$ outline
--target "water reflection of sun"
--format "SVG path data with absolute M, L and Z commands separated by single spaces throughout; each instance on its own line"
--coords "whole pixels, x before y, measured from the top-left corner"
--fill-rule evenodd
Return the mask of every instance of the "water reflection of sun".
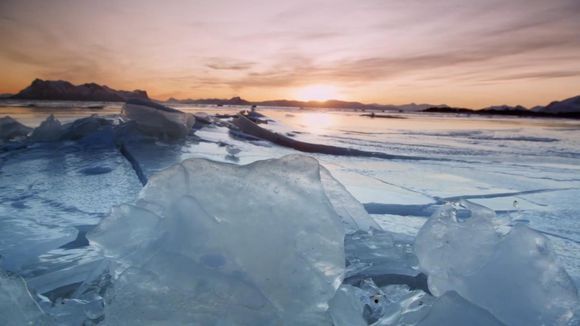
M 323 132 L 323 130 L 328 128 L 334 124 L 334 118 L 331 114 L 327 113 L 315 112 L 310 113 L 305 113 L 301 115 L 301 120 L 302 124 L 308 132 L 315 134 L 319 134 Z

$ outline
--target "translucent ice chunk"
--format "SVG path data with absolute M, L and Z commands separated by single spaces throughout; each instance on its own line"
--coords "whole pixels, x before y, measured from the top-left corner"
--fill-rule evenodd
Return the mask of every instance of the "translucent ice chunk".
M 60 121 L 55 118 L 53 114 L 52 114 L 36 128 L 33 131 L 30 137 L 31 140 L 36 141 L 46 141 L 46 142 L 58 140 L 62 135 L 64 131 Z
M 97 134 L 104 129 L 108 129 L 111 130 L 112 121 L 98 116 L 96 114 L 89 117 L 78 119 L 70 123 L 63 125 L 63 132 L 62 139 L 67 140 L 80 140 L 86 137 L 92 137 Z
M 453 291 L 449 291 L 434 301 L 433 305 L 424 319 L 417 324 L 419 326 L 462 325 L 485 326 L 501 326 L 503 324 L 487 311 L 472 304 Z
M 428 313 L 434 300 L 433 297 L 420 290 L 410 290 L 407 286 L 401 285 L 393 285 L 381 288 L 377 287 L 375 283 L 370 279 L 366 279 L 359 284 L 359 287 L 343 284 L 339 289 L 331 302 L 330 313 L 335 325 L 365 325 L 370 324 L 378 326 L 381 325 L 416 325 L 419 321 L 423 320 Z M 441 324 L 444 325 L 455 325 L 453 324 Z
M 380 226 L 370 217 L 364 208 L 346 189 L 342 184 L 332 177 L 329 171 L 325 168 L 321 166 L 320 173 L 320 177 L 325 191 L 332 204 L 344 223 L 347 233 L 351 233 L 357 231 L 381 230 Z
M 28 291 L 24 282 L 20 277 L 9 276 L 0 270 L 0 325 L 10 326 L 31 325 L 52 325 L 51 321 L 38 306 L 33 299 Z
M 18 137 L 24 137 L 30 132 L 31 128 L 27 127 L 16 120 L 9 116 L 4 117 L 0 118 L 0 140 L 6 141 L 7 140 Z
M 131 99 L 123 106 L 122 114 L 127 118 L 136 121 L 139 127 L 142 132 L 162 138 L 176 139 L 183 138 L 189 133 L 195 123 L 195 117 L 191 114 L 182 112 L 178 110 L 164 106 L 155 102 L 139 99 Z
M 458 277 L 471 274 L 479 269 L 489 261 L 500 236 L 496 232 L 491 220 L 495 216 L 494 212 L 482 206 L 465 202 L 467 208 L 452 204 L 447 205 L 428 220 L 419 232 L 415 241 L 415 251 L 420 262 L 421 269 L 429 274 L 429 289 L 435 296 L 443 295 L 446 291 L 454 289 Z
M 415 248 L 421 269 L 428 275 L 429 288 L 435 295 L 440 296 L 450 291 L 455 291 L 470 302 L 487 310 L 503 323 L 511 325 L 566 325 L 574 316 L 575 311 L 579 305 L 577 291 L 571 279 L 564 269 L 560 267 L 546 237 L 524 225 L 517 225 L 505 236 L 494 230 L 494 212 L 484 207 L 464 201 L 457 205 L 448 204 L 425 224 L 417 236 Z
M 366 278 L 371 278 L 382 286 L 390 284 L 406 284 L 414 288 L 426 288 L 426 282 L 421 283 L 421 280 L 418 275 L 417 264 L 417 259 L 412 250 L 412 243 L 403 242 L 394 240 L 391 234 L 385 231 L 375 231 L 370 233 L 360 231 L 351 234 L 347 234 L 345 238 L 345 251 L 347 271 L 345 281 L 350 284 L 354 284 L 359 281 Z
M 219 322 L 230 324 L 329 324 L 328 304 L 342 280 L 344 269 L 344 227 L 322 185 L 318 161 L 311 158 L 295 155 L 272 160 L 259 161 L 246 166 L 239 166 L 192 158 L 151 177 L 135 205 L 126 205 L 115 209 L 88 238 L 103 248 L 107 255 L 117 263 L 111 273 L 118 276 L 113 282 L 114 294 L 105 310 L 106 320 L 119 323 L 140 324 L 144 322 L 213 324 Z
M 335 326 L 364 326 L 368 324 L 363 317 L 364 305 L 360 297 L 365 295 L 365 292 L 358 288 L 350 285 L 345 284 L 340 287 L 331 302 L 329 311 L 333 322 Z

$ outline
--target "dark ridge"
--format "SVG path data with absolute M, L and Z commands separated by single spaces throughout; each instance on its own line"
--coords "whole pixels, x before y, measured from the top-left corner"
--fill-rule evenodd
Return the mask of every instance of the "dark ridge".
M 122 155 L 128 160 L 131 165 L 137 176 L 142 185 L 144 186 L 146 185 L 148 181 L 147 177 L 140 166 L 139 162 L 136 159 L 129 151 L 125 145 L 125 144 L 121 143 L 119 146 L 119 150 Z
M 154 108 L 162 111 L 176 113 L 181 113 L 181 111 L 171 108 L 150 100 L 141 98 L 132 98 L 126 101 L 127 104 L 139 105 Z
M 149 99 L 146 91 L 140 90 L 129 91 L 121 90 L 116 90 L 104 85 L 99 85 L 95 83 L 89 83 L 78 85 L 74 85 L 70 82 L 61 80 L 55 81 L 36 79 L 29 86 L 10 98 L 10 99 L 33 100 L 53 100 L 88 101 L 111 102 L 123 102 L 131 98 Z
M 502 110 L 493 109 L 475 110 L 465 108 L 443 107 L 433 107 L 425 110 L 422 112 L 435 113 L 467 114 L 474 115 L 489 116 L 493 115 L 508 116 L 529 117 L 550 118 L 561 118 L 580 119 L 580 112 L 561 112 L 545 110 L 541 111 L 534 111 L 526 109 Z
M 517 192 L 497 193 L 486 194 L 474 195 L 467 195 L 457 196 L 442 198 L 437 198 L 439 203 L 447 202 L 456 201 L 463 199 L 484 199 L 505 197 L 509 197 L 521 195 L 530 194 L 549 192 L 561 191 L 577 189 L 578 188 L 549 188 L 545 189 L 540 189 L 521 191 Z
M 380 215 L 388 214 L 404 216 L 413 216 L 430 217 L 434 213 L 436 208 L 433 204 L 417 205 L 386 204 L 382 203 L 364 203 L 363 206 L 369 214 L 382 214 Z
M 446 107 L 446 105 L 416 104 L 414 103 L 402 105 L 378 104 L 374 103 L 370 104 L 353 101 L 330 100 L 322 101 L 317 101 L 281 100 L 249 101 L 236 96 L 230 99 L 218 99 L 214 98 L 206 99 L 180 99 L 170 98 L 165 102 L 174 104 L 207 105 L 216 105 L 220 106 L 227 105 L 244 105 L 301 108 L 323 108 L 346 109 L 352 109 L 364 111 L 420 111 L 429 107 Z
M 362 114 L 361 116 L 373 118 L 394 119 L 407 119 L 406 117 L 393 115 L 377 114 L 376 114 L 373 112 L 369 114 Z
M 60 249 L 74 249 L 89 246 L 89 242 L 86 236 L 87 233 L 95 227 L 94 225 L 84 225 L 82 226 L 77 226 L 78 232 L 76 239 L 61 246 Z
M 286 147 L 292 148 L 301 152 L 327 154 L 340 156 L 371 157 L 385 159 L 425 160 L 433 160 L 438 161 L 442 159 L 411 156 L 395 155 L 377 152 L 364 151 L 350 148 L 346 148 L 328 145 L 308 143 L 296 140 L 286 136 L 270 131 L 259 126 L 240 113 L 232 122 L 242 133 L 262 139 L 267 140 L 273 143 Z

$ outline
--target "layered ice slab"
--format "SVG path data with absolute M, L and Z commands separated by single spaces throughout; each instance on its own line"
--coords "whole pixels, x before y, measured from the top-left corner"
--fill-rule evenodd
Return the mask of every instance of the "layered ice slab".
M 151 101 L 140 99 L 129 99 L 123 107 L 122 114 L 127 118 L 135 121 L 142 132 L 148 134 L 165 139 L 180 139 L 185 137 L 192 128 L 195 123 L 195 117 L 191 114 L 187 113 L 171 108 L 162 105 Z
M 52 321 L 40 308 L 36 303 L 28 291 L 26 285 L 22 279 L 16 276 L 11 276 L 0 270 L 0 325 L 9 326 L 32 325 L 54 325 Z
M 140 194 L 135 204 L 118 206 L 88 237 L 92 243 L 102 247 L 112 262 L 113 290 L 106 298 L 105 319 L 108 324 L 180 324 L 184 323 L 238 325 L 278 324 L 299 325 L 330 324 L 329 303 L 341 283 L 345 269 L 344 242 L 345 229 L 359 230 L 371 226 L 370 217 L 361 214 L 362 208 L 314 159 L 291 154 L 282 158 L 260 161 L 244 166 L 214 162 L 203 159 L 190 159 L 154 175 Z
M 441 296 L 453 291 L 474 304 L 488 311 L 500 321 L 508 325 L 570 325 L 577 317 L 577 310 L 580 305 L 576 287 L 566 271 L 559 265 L 546 237 L 524 225 L 517 224 L 507 232 L 499 232 L 503 229 L 496 221 L 494 211 L 466 201 L 453 204 L 447 204 L 426 223 L 419 232 L 415 244 L 415 249 L 422 271 L 428 275 L 429 288 L 434 295 Z

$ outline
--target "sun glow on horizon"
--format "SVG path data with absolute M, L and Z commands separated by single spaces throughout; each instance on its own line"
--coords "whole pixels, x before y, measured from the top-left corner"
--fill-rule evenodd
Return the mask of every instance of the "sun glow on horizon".
M 295 96 L 298 100 L 307 101 L 323 101 L 333 99 L 339 99 L 340 95 L 338 90 L 336 87 L 329 85 L 320 84 L 316 85 L 310 85 L 299 89 L 295 92 Z

